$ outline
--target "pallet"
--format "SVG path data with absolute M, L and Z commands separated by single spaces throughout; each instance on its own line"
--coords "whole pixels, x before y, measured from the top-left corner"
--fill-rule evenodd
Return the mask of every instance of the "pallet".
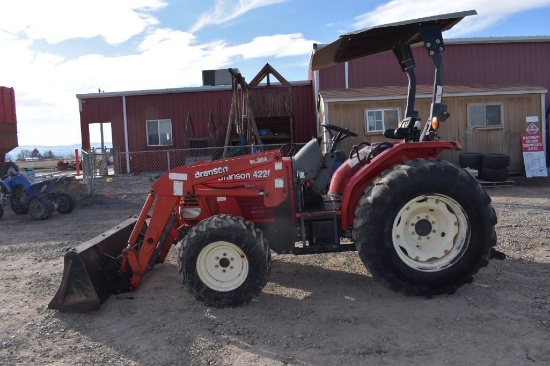
M 515 182 L 511 180 L 496 182 L 492 182 L 481 180 L 478 179 L 478 180 L 482 186 L 487 187 L 510 187 L 515 186 Z

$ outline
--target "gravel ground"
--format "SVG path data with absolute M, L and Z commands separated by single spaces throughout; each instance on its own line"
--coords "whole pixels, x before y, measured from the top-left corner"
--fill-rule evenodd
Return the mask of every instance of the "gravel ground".
M 550 365 L 550 179 L 514 178 L 515 186 L 488 188 L 498 215 L 498 249 L 507 255 L 506 260 L 494 260 L 476 276 L 474 283 L 461 289 L 451 296 L 438 296 L 432 299 L 406 297 L 383 288 L 370 276 L 355 253 L 325 254 L 305 256 L 273 255 L 270 280 L 261 295 L 249 303 L 236 308 L 218 309 L 196 302 L 183 288 L 177 271 L 176 250 L 172 250 L 165 263 L 157 266 L 146 278 L 137 292 L 111 297 L 98 312 L 91 314 L 60 313 L 46 308 L 60 283 L 64 251 L 93 237 L 140 211 L 152 178 L 141 176 L 115 177 L 110 184 L 98 179 L 95 185 L 96 196 L 80 199 L 74 213 L 66 215 L 55 214 L 48 220 L 36 223 L 27 215 L 16 215 L 8 209 L 1 222 L 3 234 L 0 238 L 0 365 L 173 365 L 358 365 L 362 364 L 385 365 Z

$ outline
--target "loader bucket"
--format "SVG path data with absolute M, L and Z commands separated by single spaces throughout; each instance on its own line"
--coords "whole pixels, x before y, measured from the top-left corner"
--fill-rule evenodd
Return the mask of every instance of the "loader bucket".
M 131 232 L 137 220 L 135 216 L 111 229 L 67 252 L 64 257 L 64 267 L 62 279 L 59 289 L 49 304 L 48 308 L 62 311 L 87 312 L 99 310 L 101 304 L 114 292 L 122 293 L 120 282 L 126 282 L 127 286 L 126 291 L 130 291 L 129 284 L 121 272 L 117 259 L 127 245 Z

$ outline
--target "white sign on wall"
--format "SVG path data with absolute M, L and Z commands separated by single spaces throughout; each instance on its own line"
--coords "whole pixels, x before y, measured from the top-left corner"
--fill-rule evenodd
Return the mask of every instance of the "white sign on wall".
M 533 177 L 548 177 L 545 154 L 543 144 L 542 135 L 538 133 L 521 134 L 522 142 L 522 149 L 525 167 L 526 175 L 528 178 Z

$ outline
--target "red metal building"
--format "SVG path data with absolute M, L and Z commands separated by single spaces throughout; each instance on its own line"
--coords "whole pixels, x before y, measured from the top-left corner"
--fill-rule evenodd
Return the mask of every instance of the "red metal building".
M 543 37 L 510 37 L 449 39 L 445 41 L 446 48 L 443 56 L 445 64 L 445 84 L 499 84 L 522 83 L 541 86 L 550 90 L 550 36 Z M 319 71 L 317 89 L 325 89 L 398 86 L 407 86 L 407 79 L 392 53 L 388 52 L 358 59 Z M 422 46 L 413 49 L 416 66 L 417 83 L 428 85 L 433 83 L 433 66 L 431 60 Z M 547 106 L 550 106 L 549 100 L 547 95 Z
M 185 88 L 82 94 L 76 94 L 79 101 L 82 144 L 83 151 L 91 149 L 89 125 L 96 123 L 111 123 L 113 146 L 121 152 L 152 151 L 195 147 L 193 143 L 199 140 L 216 141 L 219 134 L 224 137 L 232 100 L 231 86 L 223 85 Z M 315 125 L 316 116 L 314 96 L 310 80 L 300 82 L 291 82 L 293 110 L 293 142 L 306 142 L 317 133 Z M 262 93 L 274 93 L 279 86 L 258 86 Z M 163 138 L 162 130 L 170 128 L 169 137 Z

